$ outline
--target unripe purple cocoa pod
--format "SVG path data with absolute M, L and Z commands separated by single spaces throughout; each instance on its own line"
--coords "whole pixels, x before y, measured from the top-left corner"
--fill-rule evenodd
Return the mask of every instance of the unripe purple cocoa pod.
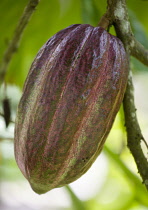
M 61 187 L 74 181 L 80 177 L 87 171 L 98 156 L 104 144 L 122 102 L 126 87 L 128 75 L 128 60 L 122 42 L 116 37 L 110 34 L 104 29 L 100 27 L 93 27 L 87 24 L 75 24 L 59 32 L 48 40 L 38 53 L 30 69 L 24 86 L 23 93 L 18 108 L 15 131 L 15 155 L 17 163 L 20 169 L 29 182 L 33 190 L 39 194 L 44 193 L 54 188 Z

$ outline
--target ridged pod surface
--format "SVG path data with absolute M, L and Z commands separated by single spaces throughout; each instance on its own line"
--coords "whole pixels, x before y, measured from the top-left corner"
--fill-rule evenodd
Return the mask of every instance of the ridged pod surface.
M 15 155 L 17 163 L 20 169 L 29 182 L 33 190 L 39 194 L 44 193 L 54 188 L 63 186 L 76 180 L 87 171 L 98 156 L 103 146 L 123 99 L 128 77 L 128 66 L 127 57 L 122 42 L 116 37 L 110 34 L 104 29 L 100 27 L 94 27 L 87 24 L 75 24 L 59 32 L 48 40 L 38 53 L 31 67 L 24 86 L 23 93 L 18 108 L 15 131 Z

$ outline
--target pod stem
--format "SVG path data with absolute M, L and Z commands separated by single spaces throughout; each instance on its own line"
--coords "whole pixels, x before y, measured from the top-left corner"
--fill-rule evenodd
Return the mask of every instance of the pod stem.
M 105 29 L 105 30 L 109 27 L 110 23 L 110 21 L 106 14 L 106 12 L 101 18 L 98 24 L 98 26 L 99 26 Z

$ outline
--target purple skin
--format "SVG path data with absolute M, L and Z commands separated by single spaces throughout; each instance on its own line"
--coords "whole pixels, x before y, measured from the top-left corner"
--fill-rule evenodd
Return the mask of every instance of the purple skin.
M 32 188 L 36 193 L 41 194 L 46 192 L 54 188 L 63 186 L 76 180 L 87 171 L 98 156 L 101 151 L 122 102 L 127 83 L 128 73 L 128 66 L 127 57 L 122 43 L 118 38 L 111 35 L 101 27 L 95 27 L 85 24 L 77 24 L 68 27 L 54 35 L 39 51 L 32 65 L 25 83 L 22 97 L 19 104 L 16 122 L 15 133 L 15 155 L 18 166 L 30 183 Z

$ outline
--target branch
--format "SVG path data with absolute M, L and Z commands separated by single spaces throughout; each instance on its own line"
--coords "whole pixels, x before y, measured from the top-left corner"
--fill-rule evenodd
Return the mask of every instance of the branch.
M 138 170 L 143 180 L 143 182 L 147 188 L 148 190 L 148 163 L 146 158 L 144 154 L 143 153 L 141 146 L 141 140 L 144 140 L 145 143 L 145 141 L 143 136 L 141 132 L 140 126 L 139 126 L 136 114 L 136 108 L 134 103 L 133 86 L 131 75 L 129 75 L 129 78 L 123 102 L 123 105 L 125 117 L 125 125 L 127 130 L 127 134 L 128 146 L 134 158 L 137 165 Z
M 132 31 L 129 19 L 126 3 L 126 0 L 108 0 L 108 6 L 107 13 L 105 14 L 108 19 L 110 20 L 110 24 L 114 24 L 117 35 L 122 41 L 123 42 L 125 46 L 127 51 L 133 56 L 135 57 L 144 64 L 148 66 L 148 50 L 144 48 L 144 46 L 136 40 Z
M 12 58 L 12 56 L 16 51 L 18 47 L 20 39 L 21 39 L 22 34 L 30 19 L 34 11 L 40 0 L 30 0 L 27 5 L 24 11 L 22 16 L 21 17 L 16 28 L 12 39 L 9 44 L 7 49 L 6 50 L 4 54 L 3 59 L 0 66 L 0 85 L 4 80 L 4 78 L 7 71 L 8 66 Z
M 148 161 L 145 156 L 142 150 L 141 145 L 141 140 L 143 140 L 145 144 L 146 142 L 141 132 L 141 131 L 137 118 L 136 114 L 136 110 L 134 100 L 133 85 L 131 73 L 130 71 L 129 75 L 127 87 L 124 98 L 123 103 L 125 119 L 125 124 L 127 131 L 127 136 L 128 146 L 135 160 L 138 170 L 147 189 L 148 191 Z M 108 7 L 107 11 L 106 16 L 109 20 L 111 22 L 109 23 L 114 25 L 117 35 L 122 41 L 125 47 L 126 51 L 129 56 L 132 55 L 145 64 L 148 65 L 148 51 L 137 41 L 136 40 L 131 29 L 130 23 L 125 0 L 108 0 Z
M 145 49 L 143 45 L 133 38 L 132 43 L 130 48 L 131 52 L 131 55 L 138 59 L 140 61 L 144 64 L 148 66 L 148 50 Z

